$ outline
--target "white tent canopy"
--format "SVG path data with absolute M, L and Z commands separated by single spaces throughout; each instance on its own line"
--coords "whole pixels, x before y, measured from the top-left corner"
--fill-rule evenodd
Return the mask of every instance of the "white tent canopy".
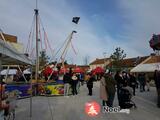
M 15 75 L 17 71 L 17 69 L 9 69 L 8 74 L 9 75 Z M 7 69 L 5 69 L 1 71 L 0 74 L 2 75 L 6 75 L 7 73 Z M 30 69 L 27 69 L 23 71 L 23 74 L 30 74 L 32 73 L 28 70 Z
M 2 63 L 2 65 L 15 65 L 13 64 L 18 65 L 23 65 L 21 64 L 25 65 L 26 64 L 31 65 L 32 63 L 32 61 L 26 56 L 18 52 L 13 46 L 6 42 L 2 40 L 0 40 L 0 59 Z
M 11 69 L 8 71 L 8 75 L 15 75 L 17 70 L 15 69 Z M 5 69 L 1 71 L 0 74 L 2 75 L 6 75 L 7 73 L 7 69 Z
M 160 63 L 152 63 L 148 64 L 140 64 L 135 67 L 132 69 L 131 68 L 131 72 L 153 72 L 158 69 L 160 69 Z

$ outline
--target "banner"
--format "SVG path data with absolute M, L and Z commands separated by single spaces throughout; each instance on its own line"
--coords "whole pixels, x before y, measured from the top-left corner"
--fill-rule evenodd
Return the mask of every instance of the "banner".
M 46 85 L 46 94 L 53 95 L 63 95 L 64 93 L 64 85 L 60 84 L 56 85 Z
M 11 92 L 16 91 L 17 95 L 18 93 L 18 98 L 20 98 L 29 97 L 31 93 L 30 84 L 19 84 L 17 85 L 6 85 L 5 88 L 5 92 L 8 93 L 13 93 Z M 35 89 L 34 85 L 33 84 L 33 89 Z M 34 90 L 33 91 L 34 93 Z

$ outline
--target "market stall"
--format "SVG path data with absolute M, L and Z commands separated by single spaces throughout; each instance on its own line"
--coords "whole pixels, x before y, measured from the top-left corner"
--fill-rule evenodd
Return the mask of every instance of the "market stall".
M 63 77 L 64 73 L 68 71 L 66 70 L 68 69 L 62 68 L 58 71 L 53 69 L 54 68 L 48 67 L 46 67 L 43 71 L 43 73 L 42 73 L 45 78 L 45 81 L 43 82 L 39 82 L 38 85 L 38 91 L 39 95 L 49 95 L 53 96 L 62 95 L 64 94 L 64 90 Z M 52 72 L 52 76 L 51 76 L 49 81 L 47 81 L 49 76 Z
M 80 67 L 76 67 L 73 71 L 75 73 L 84 73 L 84 72 Z
M 131 72 L 137 73 L 146 72 L 144 73 L 148 72 L 148 73 L 152 72 L 152 73 L 158 68 L 157 64 L 158 66 L 160 63 L 153 63 L 151 64 L 140 64 L 138 65 L 132 69 L 131 68 Z
M 26 56 L 22 54 L 21 54 L 10 44 L 2 40 L 0 40 L 0 66 L 1 70 L 0 70 L 1 72 L 0 77 L 1 75 L 0 81 L 1 79 L 1 86 L 3 82 L 4 82 L 6 81 L 2 81 L 2 75 L 4 75 L 5 71 L 2 71 L 2 65 L 8 65 L 6 66 L 13 65 L 32 65 L 32 61 Z M 16 83 L 16 82 L 8 84 L 5 85 L 5 91 L 8 92 L 19 91 L 21 97 L 23 97 L 30 96 L 29 92 L 28 92 L 31 86 L 30 85 L 29 80 L 27 84 L 26 82 L 20 83 Z M 10 73 L 12 72 L 14 71 L 10 71 Z M 2 98 L 2 93 L 1 96 Z M 7 71 L 6 72 L 7 74 Z
M 105 71 L 104 69 L 100 67 L 97 67 L 90 72 L 94 75 L 95 75 L 97 80 L 100 80 L 101 76 Z

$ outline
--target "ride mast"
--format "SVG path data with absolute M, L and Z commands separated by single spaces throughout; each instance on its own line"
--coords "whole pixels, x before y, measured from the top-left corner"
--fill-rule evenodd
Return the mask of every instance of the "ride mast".
M 38 17 L 39 13 L 37 7 L 35 10 L 34 8 L 36 19 L 36 67 L 35 78 L 36 82 L 38 82 L 39 74 L 39 40 L 40 42 L 38 35 L 38 29 L 39 31 L 38 24 Z

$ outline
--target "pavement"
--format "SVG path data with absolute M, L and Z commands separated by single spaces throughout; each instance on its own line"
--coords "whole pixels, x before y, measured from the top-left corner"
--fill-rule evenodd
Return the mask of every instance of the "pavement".
M 88 96 L 88 90 L 86 86 L 86 85 L 80 87 L 80 92 L 77 96 L 63 97 L 65 96 L 53 97 L 38 96 L 32 98 L 32 116 L 30 116 L 30 98 L 29 98 L 18 100 L 18 107 L 16 110 L 16 120 L 160 120 L 160 108 L 156 108 L 156 91 L 155 87 L 151 87 L 151 90 L 148 92 L 139 92 L 139 90 L 136 90 L 136 96 L 133 97 L 133 101 L 136 103 L 137 107 L 136 109 L 132 108 L 130 110 L 130 114 L 122 113 L 104 113 L 101 111 L 97 116 L 93 117 L 88 116 L 85 112 L 85 104 L 88 102 L 95 101 L 101 105 L 101 101 L 99 97 L 99 82 L 95 82 L 94 84 L 93 91 L 93 96 Z M 118 106 L 117 95 L 116 96 L 114 102 L 114 107 Z

